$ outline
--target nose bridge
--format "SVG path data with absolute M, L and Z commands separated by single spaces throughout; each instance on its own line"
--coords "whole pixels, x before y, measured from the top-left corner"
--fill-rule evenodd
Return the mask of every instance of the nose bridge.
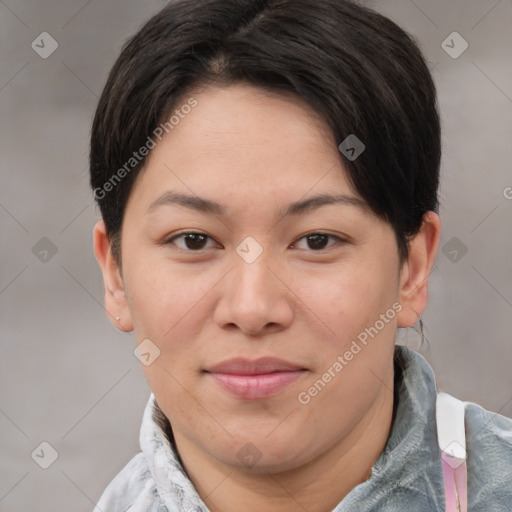
M 272 267 L 271 256 L 271 249 L 267 247 L 265 248 L 261 245 L 253 237 L 248 237 L 236 247 L 235 267 L 233 275 L 233 289 L 239 300 L 252 300 L 267 301 L 271 299 L 276 290 L 275 278 L 268 267 Z
M 286 295 L 286 289 L 275 276 L 276 270 L 280 265 L 272 256 L 271 248 L 264 248 L 254 240 L 246 239 L 236 249 L 233 261 L 234 268 L 229 273 L 225 282 L 221 299 L 217 306 L 216 319 L 219 325 L 235 324 L 245 332 L 257 333 L 268 324 L 279 324 L 283 327 L 289 324 L 293 315 L 292 306 Z

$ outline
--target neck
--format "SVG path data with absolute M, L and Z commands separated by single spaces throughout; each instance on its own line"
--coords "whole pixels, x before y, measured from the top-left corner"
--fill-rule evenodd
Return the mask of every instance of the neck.
M 356 486 L 370 478 L 372 467 L 384 449 L 391 431 L 393 416 L 393 371 L 389 380 L 384 383 L 372 407 L 350 433 L 339 441 L 327 451 L 305 465 L 282 473 L 253 474 L 224 465 L 206 455 L 192 442 L 175 431 L 175 436 L 182 462 L 199 495 L 212 512 L 238 512 L 241 507 L 247 510 L 261 510 L 285 512 L 295 512 L 300 509 L 310 512 L 322 512 L 331 511 Z

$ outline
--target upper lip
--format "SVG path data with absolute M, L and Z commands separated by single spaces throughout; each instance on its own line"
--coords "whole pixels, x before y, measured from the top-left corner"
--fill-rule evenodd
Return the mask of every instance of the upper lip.
M 211 373 L 218 373 L 240 375 L 259 375 L 279 372 L 305 370 L 302 366 L 281 359 L 270 357 L 264 357 L 254 360 L 239 358 L 235 358 L 224 361 L 208 368 L 204 371 Z

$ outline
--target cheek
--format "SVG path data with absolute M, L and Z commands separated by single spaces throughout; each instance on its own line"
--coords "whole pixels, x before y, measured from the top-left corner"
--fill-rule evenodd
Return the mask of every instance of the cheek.
M 161 259 L 156 259 L 152 261 L 133 261 L 131 267 L 135 271 L 127 276 L 125 281 L 136 333 L 138 331 L 146 337 L 154 337 L 161 340 L 173 337 L 186 324 L 190 325 L 190 315 L 197 315 L 202 300 L 215 283 L 215 279 L 210 279 L 203 273 L 204 278 L 200 277 L 198 271 L 193 271 L 184 267 L 178 267 Z
M 198 389 L 196 380 L 190 378 L 192 372 L 185 370 L 186 359 L 173 358 L 171 353 L 167 353 L 158 358 L 149 366 L 144 366 L 143 370 L 146 380 L 160 407 L 172 424 L 173 428 L 177 427 L 180 431 L 194 431 L 193 426 L 199 424 L 206 430 L 210 422 L 201 403 L 203 393 Z M 172 361 L 178 366 L 173 366 Z
M 333 272 L 324 279 L 308 279 L 304 288 L 305 303 L 335 332 L 337 337 L 342 336 L 344 340 L 349 336 L 357 334 L 357 331 L 371 325 L 390 307 L 396 299 L 396 288 L 395 275 L 378 263 L 374 265 L 352 264 Z
M 184 398 L 182 385 L 191 393 L 196 385 L 197 366 L 201 361 L 201 334 L 211 312 L 211 297 L 208 293 L 219 279 L 185 269 L 180 269 L 168 262 L 151 261 L 142 258 L 138 261 L 132 261 L 132 273 L 125 279 L 136 338 L 139 344 L 148 338 L 159 350 L 158 356 L 152 364 L 143 367 L 146 378 L 156 397 L 162 391 L 161 400 L 167 400 L 169 395 L 178 405 Z
M 327 437 L 341 425 L 352 428 L 368 409 L 385 382 L 389 381 L 396 330 L 396 310 L 392 307 L 396 300 L 395 274 L 386 271 L 380 266 L 354 266 L 349 271 L 339 274 L 321 287 L 310 293 L 312 308 L 334 333 L 317 341 L 318 352 L 322 354 L 322 361 L 308 386 L 303 391 L 311 396 L 311 411 L 318 414 L 329 409 L 330 415 L 322 415 L 322 421 L 317 425 L 320 439 L 323 435 Z M 386 319 L 381 321 L 381 315 L 386 315 Z

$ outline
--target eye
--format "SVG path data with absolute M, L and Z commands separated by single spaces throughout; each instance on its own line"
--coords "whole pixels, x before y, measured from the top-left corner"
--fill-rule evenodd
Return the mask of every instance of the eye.
M 306 235 L 299 239 L 299 243 L 302 240 L 306 240 L 306 243 L 309 248 L 314 251 L 320 251 L 324 249 L 333 245 L 327 246 L 329 238 L 341 243 L 346 241 L 337 236 L 325 233 L 317 232 L 319 233 L 311 233 Z M 297 247 L 298 243 L 294 243 L 294 247 L 301 249 L 301 247 Z
M 164 242 L 164 245 L 168 245 L 173 244 L 183 250 L 188 251 L 195 252 L 203 250 L 207 248 L 205 246 L 208 239 L 212 240 L 209 236 L 202 233 L 192 232 L 187 232 L 176 235 L 169 239 Z M 181 243 L 175 243 L 178 239 Z
M 163 242 L 164 245 L 168 245 L 172 244 L 185 251 L 192 252 L 198 252 L 207 249 L 207 244 L 208 240 L 214 240 L 204 233 L 192 232 L 185 232 L 174 236 Z M 328 244 L 329 240 L 330 239 L 340 243 L 346 242 L 343 239 L 335 235 L 318 232 L 308 234 L 300 238 L 292 247 L 300 249 L 309 249 L 317 252 L 330 247 L 335 244 Z M 305 240 L 307 247 L 299 247 L 298 244 L 303 240 Z

